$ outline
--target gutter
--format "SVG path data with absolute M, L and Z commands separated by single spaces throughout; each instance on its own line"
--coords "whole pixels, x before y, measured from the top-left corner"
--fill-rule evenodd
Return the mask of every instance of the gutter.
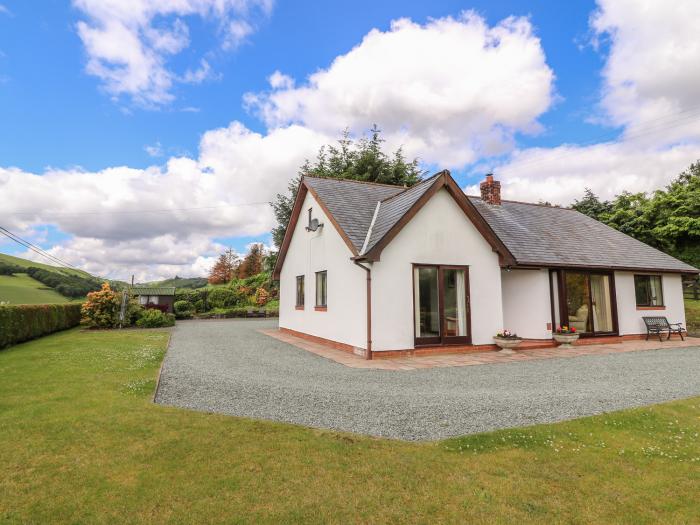
M 353 258 L 353 263 L 366 271 L 366 308 L 367 316 L 366 320 L 367 334 L 365 359 L 372 360 L 372 344 L 371 315 L 371 268 L 364 265 L 356 259 Z

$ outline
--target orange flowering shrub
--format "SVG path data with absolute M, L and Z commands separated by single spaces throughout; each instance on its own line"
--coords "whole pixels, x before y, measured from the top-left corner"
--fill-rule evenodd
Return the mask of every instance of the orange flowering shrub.
M 263 288 L 257 288 L 256 292 L 255 293 L 255 299 L 256 303 L 260 306 L 264 306 L 269 300 L 270 299 L 269 292 Z
M 87 300 L 82 306 L 81 311 L 83 323 L 90 327 L 99 328 L 112 328 L 118 326 L 119 322 L 119 315 L 121 304 L 121 298 L 119 293 L 111 289 L 110 285 L 106 282 L 102 284 L 101 290 L 88 293 Z

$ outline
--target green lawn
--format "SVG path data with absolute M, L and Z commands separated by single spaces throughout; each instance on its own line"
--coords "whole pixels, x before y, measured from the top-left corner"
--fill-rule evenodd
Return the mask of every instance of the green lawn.
M 453 522 L 502 523 L 691 523 L 700 516 L 700 398 L 556 424 L 484 434 L 436 443 L 414 444 L 156 406 L 151 401 L 157 373 L 167 342 L 167 334 L 159 331 L 87 332 L 72 330 L 0 351 L 0 428 L 0 520 L 12 523 L 216 522 L 243 523 Z
M 700 300 L 685 299 L 686 321 L 688 330 L 693 333 L 700 333 Z
M 9 301 L 12 305 L 23 304 L 59 304 L 69 302 L 69 299 L 50 288 L 40 282 L 33 279 L 26 274 L 16 274 L 12 276 L 4 275 L 0 275 L 0 301 Z

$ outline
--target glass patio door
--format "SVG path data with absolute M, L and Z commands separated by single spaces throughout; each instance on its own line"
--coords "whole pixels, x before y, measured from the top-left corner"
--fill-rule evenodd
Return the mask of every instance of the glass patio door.
M 468 307 L 468 271 L 466 267 L 427 265 L 415 265 L 414 270 L 414 309 L 415 345 L 446 344 L 468 344 L 470 340 Z
M 615 324 L 613 310 L 613 294 L 611 278 L 609 274 L 569 271 L 564 271 L 564 294 L 565 298 L 563 315 L 560 324 L 576 328 L 579 333 L 591 335 L 615 333 Z

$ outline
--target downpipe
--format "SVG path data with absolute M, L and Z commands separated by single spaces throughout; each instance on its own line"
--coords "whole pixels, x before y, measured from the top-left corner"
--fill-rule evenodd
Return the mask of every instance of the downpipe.
M 364 265 L 358 261 L 353 259 L 354 264 L 366 271 L 366 307 L 367 317 L 366 321 L 367 331 L 366 351 L 365 356 L 366 360 L 372 360 L 372 349 L 371 310 L 371 268 Z

